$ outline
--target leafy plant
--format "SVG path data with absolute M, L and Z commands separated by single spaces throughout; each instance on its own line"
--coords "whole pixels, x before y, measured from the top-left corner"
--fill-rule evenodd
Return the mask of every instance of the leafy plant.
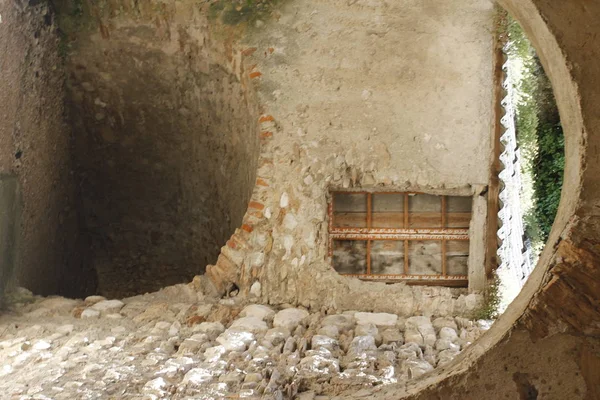
M 523 75 L 516 88 L 519 98 L 516 108 L 517 141 L 521 152 L 523 174 L 533 178 L 533 206 L 530 214 L 526 214 L 524 219 L 526 235 L 535 243 L 545 242 L 549 235 L 559 205 L 564 169 L 564 138 L 558 111 L 550 82 L 533 47 L 518 23 L 509 17 L 506 26 L 509 42 L 506 50 L 508 57 L 519 60 L 522 64 Z

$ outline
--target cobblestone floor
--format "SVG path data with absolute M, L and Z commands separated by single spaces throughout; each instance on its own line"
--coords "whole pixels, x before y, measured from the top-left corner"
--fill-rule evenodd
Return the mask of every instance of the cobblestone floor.
M 413 379 L 449 362 L 489 327 L 491 321 L 472 321 L 461 318 L 416 316 L 402 319 L 395 314 L 351 312 L 337 313 L 313 312 L 285 305 L 275 307 L 249 303 L 241 298 L 215 299 L 204 296 L 187 285 L 177 285 L 153 294 L 112 301 L 96 295 L 83 300 L 36 297 L 21 289 L 13 296 L 11 307 L 0 316 L 0 399 L 186 399 L 258 398 L 263 399 L 331 399 L 343 390 L 369 387 Z

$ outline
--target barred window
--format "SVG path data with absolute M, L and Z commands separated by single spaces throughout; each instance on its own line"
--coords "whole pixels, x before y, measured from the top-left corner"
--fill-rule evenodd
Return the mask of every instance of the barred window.
M 403 281 L 413 284 L 456 286 L 468 286 L 469 227 L 472 211 L 472 198 L 464 196 L 441 196 L 421 193 L 403 192 L 331 192 L 331 201 L 329 205 L 329 250 L 334 269 L 342 275 L 354 276 L 364 280 L 373 280 L 390 282 Z

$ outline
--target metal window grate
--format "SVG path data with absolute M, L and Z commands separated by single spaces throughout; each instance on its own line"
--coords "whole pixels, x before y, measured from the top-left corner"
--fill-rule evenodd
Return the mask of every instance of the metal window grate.
M 471 217 L 471 197 L 441 196 L 409 192 L 337 192 L 331 192 L 331 201 L 329 205 L 329 254 L 333 261 L 333 267 L 342 275 L 357 277 L 361 279 L 390 282 L 404 281 L 410 284 L 457 286 L 468 286 L 468 273 L 469 225 Z

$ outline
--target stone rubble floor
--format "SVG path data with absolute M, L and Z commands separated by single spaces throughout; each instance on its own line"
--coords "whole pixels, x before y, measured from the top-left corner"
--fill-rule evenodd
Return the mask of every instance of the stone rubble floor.
M 401 318 L 393 314 L 354 312 L 350 311 L 329 315 L 284 305 L 275 307 L 249 303 L 242 298 L 214 299 L 198 297 L 188 285 L 177 285 L 153 294 L 118 300 L 107 300 L 99 296 L 91 296 L 84 300 L 72 300 L 59 297 L 41 298 L 20 290 L 20 299 L 0 315 L 0 399 L 213 399 L 236 398 L 261 399 L 330 399 L 349 389 L 358 392 L 365 388 L 409 380 L 448 363 L 489 328 L 491 322 L 448 317 L 432 318 L 421 316 Z

